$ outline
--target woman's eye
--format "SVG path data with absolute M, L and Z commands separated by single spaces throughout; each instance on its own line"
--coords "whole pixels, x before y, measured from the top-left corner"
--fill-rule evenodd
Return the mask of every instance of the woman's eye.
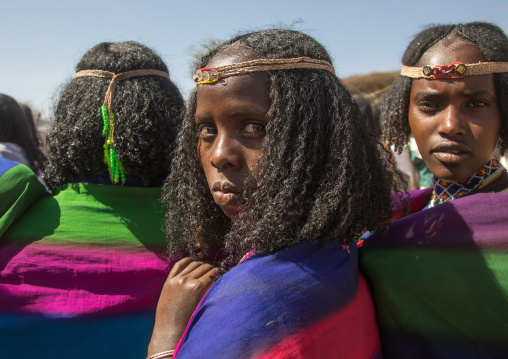
M 418 103 L 418 108 L 420 108 L 420 110 L 427 112 L 435 111 L 435 110 L 439 109 L 439 104 L 435 102 L 431 101 L 422 101 Z
M 201 125 L 198 127 L 199 135 L 199 136 L 203 137 L 212 136 L 216 134 L 216 131 L 214 127 L 213 126 L 204 124 L 205 125 Z
M 265 133 L 265 126 L 264 124 L 256 123 L 248 123 L 244 128 L 242 132 L 244 136 L 252 137 L 263 136 Z
M 467 107 L 478 109 L 486 107 L 489 104 L 483 100 L 477 99 L 470 101 L 467 105 Z

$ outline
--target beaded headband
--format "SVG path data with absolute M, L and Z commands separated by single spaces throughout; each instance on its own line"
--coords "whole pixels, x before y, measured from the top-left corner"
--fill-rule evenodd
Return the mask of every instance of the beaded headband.
M 433 79 L 459 79 L 466 76 L 483 75 L 508 72 L 508 62 L 490 62 L 467 64 L 459 62 L 455 62 L 449 65 L 443 65 L 416 67 L 402 66 L 401 75 L 406 77 L 418 79 L 418 78 Z
M 260 72 L 274 70 L 297 69 L 303 68 L 312 69 L 325 70 L 335 75 L 334 67 L 328 61 L 322 60 L 312 59 L 308 57 L 300 57 L 298 58 L 270 59 L 260 59 L 243 62 L 216 67 L 204 68 L 197 70 L 193 78 L 196 84 L 208 84 L 216 82 L 220 79 L 231 76 L 239 75 L 247 73 Z
M 104 161 L 107 165 L 112 183 L 116 184 L 121 180 L 125 184 L 125 171 L 122 163 L 118 159 L 114 147 L 114 116 L 112 112 L 112 104 L 118 81 L 134 77 L 145 76 L 150 76 L 150 75 L 163 77 L 169 79 L 169 74 L 163 71 L 151 69 L 141 69 L 115 74 L 109 71 L 95 70 L 86 70 L 80 71 L 75 74 L 74 78 L 89 77 L 98 77 L 111 79 L 110 83 L 105 96 L 104 102 L 101 108 L 103 123 L 104 127 L 102 133 L 107 138 L 103 146 L 104 150 Z

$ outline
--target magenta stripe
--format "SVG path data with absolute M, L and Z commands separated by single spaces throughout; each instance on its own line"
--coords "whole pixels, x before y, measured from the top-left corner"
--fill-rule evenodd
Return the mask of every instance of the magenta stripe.
M 93 313 L 106 313 L 155 308 L 163 284 L 173 264 L 163 257 L 161 253 L 150 252 L 144 247 L 130 248 L 86 247 L 71 245 L 62 246 L 41 244 L 34 242 L 27 246 L 17 245 L 4 246 L 0 253 L 0 309 L 10 311 L 30 313 L 41 313 L 46 315 L 67 317 Z

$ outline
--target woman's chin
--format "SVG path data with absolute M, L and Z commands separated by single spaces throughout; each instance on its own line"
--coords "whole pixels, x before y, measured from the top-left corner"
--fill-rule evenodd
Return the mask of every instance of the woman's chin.
M 240 211 L 234 211 L 230 209 L 227 209 L 227 210 L 223 208 L 223 212 L 224 212 L 226 216 L 234 222 L 240 222 Z

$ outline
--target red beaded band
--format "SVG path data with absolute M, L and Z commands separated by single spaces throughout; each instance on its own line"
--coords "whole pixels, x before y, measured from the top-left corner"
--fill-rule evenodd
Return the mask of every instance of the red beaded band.
M 423 67 L 416 67 L 402 66 L 401 75 L 406 77 L 418 79 L 418 78 L 433 79 L 459 79 L 466 76 L 483 75 L 508 72 L 508 62 L 489 62 L 469 64 L 464 64 L 461 62 L 455 62 L 449 65 L 439 65 L 433 66 L 427 65 Z

